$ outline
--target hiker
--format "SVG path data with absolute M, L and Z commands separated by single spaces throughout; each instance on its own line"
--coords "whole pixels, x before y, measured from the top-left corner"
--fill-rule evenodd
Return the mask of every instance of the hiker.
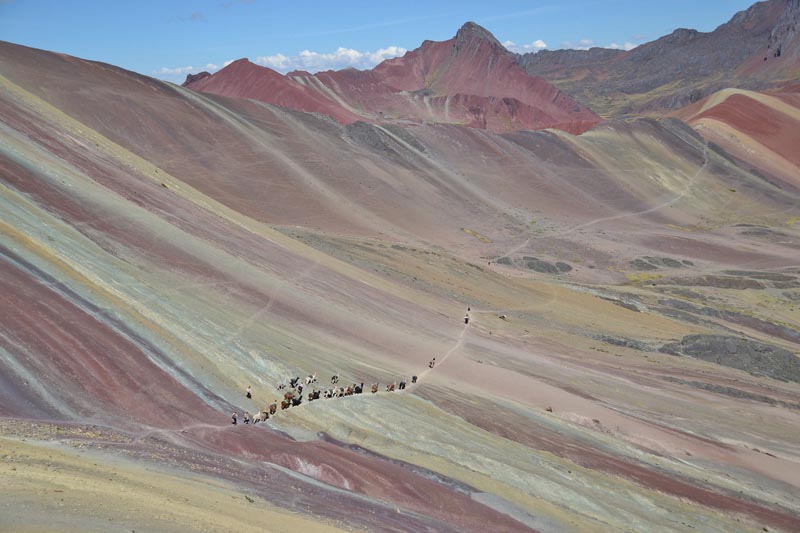
M 303 388 L 304 388 L 302 384 L 298 384 L 297 386 L 297 390 L 299 394 L 302 394 Z
M 277 400 L 274 400 L 272 404 L 269 407 L 269 414 L 272 415 L 276 414 L 277 410 Z
M 374 383 L 371 388 L 371 391 L 373 394 L 378 392 L 379 385 L 378 383 Z
M 262 410 L 260 414 L 260 415 L 261 422 L 264 422 L 268 420 L 269 418 L 269 414 L 267 410 Z
M 296 388 L 299 380 L 299 377 L 295 377 L 290 380 L 290 387 L 292 388 Z
M 252 390 L 250 385 L 248 385 L 246 391 L 246 397 L 249 399 L 253 398 L 252 397 Z
M 406 385 L 406 382 L 403 380 L 401 380 L 398 386 L 399 390 L 401 390 L 405 389 Z
M 464 320 L 465 324 L 468 324 L 470 318 L 468 313 L 466 314 L 465 315 Z
M 250 421 L 250 416 L 249 412 L 246 411 L 243 418 L 244 424 L 249 425 Z
M 434 368 L 436 360 L 435 356 L 429 363 L 429 368 L 432 369 Z
M 284 390 L 286 387 L 285 383 L 282 381 L 278 383 L 277 388 L 279 390 Z
M 338 384 L 339 378 L 338 373 L 331 377 L 331 384 L 335 385 Z
M 355 387 L 354 393 L 357 394 L 362 394 L 363 390 L 364 383 L 362 382 L 360 385 Z
M 232 415 L 232 425 L 237 425 L 238 416 L 236 412 L 233 412 Z
M 411 383 L 413 384 L 416 384 L 417 382 L 417 376 L 415 375 L 413 376 L 412 377 Z

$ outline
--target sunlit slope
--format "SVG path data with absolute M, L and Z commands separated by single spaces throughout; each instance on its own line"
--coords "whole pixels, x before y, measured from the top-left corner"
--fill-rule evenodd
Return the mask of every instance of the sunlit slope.
M 376 530 L 499 530 L 681 529 L 687 524 L 700 530 L 797 529 L 798 384 L 658 351 L 691 335 L 726 335 L 763 341 L 795 353 L 796 340 L 796 196 L 748 172 L 677 120 L 610 123 L 579 136 L 548 132 L 499 135 L 451 126 L 398 128 L 336 125 L 328 120 L 246 101 L 206 97 L 103 65 L 3 44 L 0 66 L 0 325 L 0 409 L 3 450 L 13 448 L 24 476 L 3 470 L 21 507 L 41 485 L 41 458 L 55 447 L 53 480 L 70 488 L 85 483 L 85 501 L 108 487 L 96 479 L 126 455 L 123 510 L 153 497 L 155 488 L 135 483 L 144 467 L 157 471 L 164 487 L 191 477 L 220 480 L 220 486 L 186 488 L 199 503 L 235 491 L 240 495 L 233 509 L 207 508 L 207 525 L 220 524 L 249 497 L 333 525 Z M 387 383 L 419 373 L 422 383 L 406 391 L 304 403 L 255 428 L 229 425 L 230 411 L 256 411 L 277 397 L 276 381 L 317 372 L 323 384 L 337 371 L 345 382 Z M 111 512 L 100 504 L 72 511 L 65 520 L 107 520 Z M 163 520 L 180 521 L 198 502 L 169 502 Z M 70 446 L 88 447 L 92 464 L 62 452 Z M 658 253 L 648 264 L 654 270 L 638 271 L 630 261 Z M 573 270 L 535 270 L 559 260 Z M 717 272 L 732 268 L 764 270 L 733 276 Z M 243 396 L 246 385 L 254 387 L 253 402 Z M 0 516 L 19 522 L 14 508 Z
M 235 211 L 259 221 L 283 225 L 296 225 L 336 233 L 389 237 L 402 240 L 470 245 L 478 242 L 463 227 L 498 243 L 523 232 L 535 218 L 543 228 L 550 222 L 558 231 L 599 219 L 623 216 L 622 222 L 640 224 L 643 217 L 664 224 L 685 225 L 707 219 L 711 223 L 746 220 L 790 206 L 792 201 L 768 183 L 735 167 L 718 154 L 706 150 L 701 139 L 676 123 L 644 121 L 606 124 L 580 137 L 544 132 L 499 136 L 466 128 L 440 126 L 403 129 L 359 124 L 343 127 L 322 118 L 242 100 L 213 98 L 148 79 L 113 67 L 6 44 L 0 50 L 7 79 L 110 140 Z M 747 187 L 747 194 L 733 194 L 729 188 Z
M 800 190 L 800 151 L 796 148 L 800 142 L 800 94 L 796 86 L 785 90 L 767 93 L 734 89 L 728 89 L 715 93 L 702 101 L 679 112 L 679 116 L 695 128 L 701 135 L 723 147 L 728 152 L 747 164 L 772 177 L 791 190 Z

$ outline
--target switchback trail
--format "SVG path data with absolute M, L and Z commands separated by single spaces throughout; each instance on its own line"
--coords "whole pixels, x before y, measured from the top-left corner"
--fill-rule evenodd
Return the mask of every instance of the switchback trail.
M 427 368 L 417 376 L 418 378 L 417 384 L 409 384 L 405 389 L 413 389 L 422 379 L 424 377 L 446 361 L 450 355 L 463 346 L 464 341 L 467 332 L 473 319 L 474 318 L 470 317 L 470 323 L 465 324 L 461 332 L 455 345 L 450 348 L 442 357 L 433 368 Z
M 640 211 L 598 218 L 572 227 L 562 231 L 551 234 L 529 237 L 526 241 L 503 254 L 497 256 L 491 259 L 494 261 L 502 257 L 510 256 L 524 248 L 533 240 L 561 237 L 582 229 L 592 226 L 598 223 L 616 220 L 648 214 L 657 211 L 674 203 L 684 198 L 689 192 L 694 185 L 696 180 L 706 168 L 709 162 L 708 147 L 706 143 L 703 148 L 703 163 L 689 180 L 682 192 L 671 198 L 656 205 Z

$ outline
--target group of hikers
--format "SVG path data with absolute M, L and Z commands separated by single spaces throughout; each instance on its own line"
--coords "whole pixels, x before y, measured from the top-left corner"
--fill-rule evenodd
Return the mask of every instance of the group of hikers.
M 321 390 L 317 388 L 317 373 L 308 376 L 301 382 L 301 377 L 294 377 L 288 380 L 288 387 L 284 380 L 275 385 L 278 391 L 283 391 L 283 398 L 280 402 L 275 400 L 265 406 L 253 417 L 247 410 L 242 417 L 242 423 L 247 424 L 254 424 L 267 421 L 271 417 L 276 415 L 279 409 L 284 410 L 301 405 L 303 401 L 303 394 L 305 389 L 307 402 L 323 399 L 329 399 L 361 394 L 365 392 L 364 383 L 340 386 L 338 373 L 330 377 L 331 387 Z M 384 385 L 386 393 L 405 389 L 407 384 L 405 380 Z M 376 382 L 372 384 L 369 390 L 373 394 L 379 392 L 381 384 Z M 231 416 L 231 423 L 236 426 L 239 421 L 238 413 L 234 411 Z M 248 385 L 245 394 L 247 399 L 252 399 L 252 387 Z M 428 364 L 428 369 L 433 369 L 436 363 L 435 356 Z M 419 376 L 413 375 L 410 380 L 411 384 L 416 384 Z M 464 319 L 464 324 L 469 324 L 469 307 Z
M 331 387 L 321 390 L 316 387 L 317 379 L 315 374 L 306 377 L 303 383 L 299 377 L 289 379 L 288 387 L 283 381 L 276 385 L 277 391 L 283 391 L 283 398 L 280 402 L 276 400 L 267 405 L 254 416 L 247 412 L 243 413 L 242 422 L 246 424 L 264 422 L 277 413 L 279 409 L 284 410 L 301 405 L 304 393 L 307 402 L 323 399 L 330 399 L 361 394 L 365 392 L 364 383 L 340 386 L 338 374 L 331 377 Z M 385 385 L 385 392 L 404 390 L 408 384 L 404 379 Z M 372 394 L 378 393 L 382 385 L 376 382 L 372 384 L 369 390 Z M 239 421 L 239 416 L 237 412 L 232 412 L 231 423 L 235 426 Z M 252 399 L 252 387 L 248 385 L 245 394 L 248 399 Z M 419 376 L 413 375 L 410 380 L 411 384 L 416 384 Z M 435 358 L 429 364 L 429 368 L 434 368 Z

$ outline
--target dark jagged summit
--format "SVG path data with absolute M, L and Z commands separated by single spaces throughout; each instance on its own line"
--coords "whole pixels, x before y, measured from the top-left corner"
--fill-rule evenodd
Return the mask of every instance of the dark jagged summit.
M 488 42 L 493 47 L 505 50 L 501 43 L 495 38 L 493 34 L 481 26 L 471 21 L 465 23 L 457 32 L 454 39 L 454 46 L 457 51 L 465 48 L 470 43 L 478 41 Z
M 186 86 L 194 82 L 197 82 L 212 75 L 207 71 L 202 71 L 196 74 L 190 74 L 192 73 L 187 74 L 186 79 L 182 85 L 182 86 Z

